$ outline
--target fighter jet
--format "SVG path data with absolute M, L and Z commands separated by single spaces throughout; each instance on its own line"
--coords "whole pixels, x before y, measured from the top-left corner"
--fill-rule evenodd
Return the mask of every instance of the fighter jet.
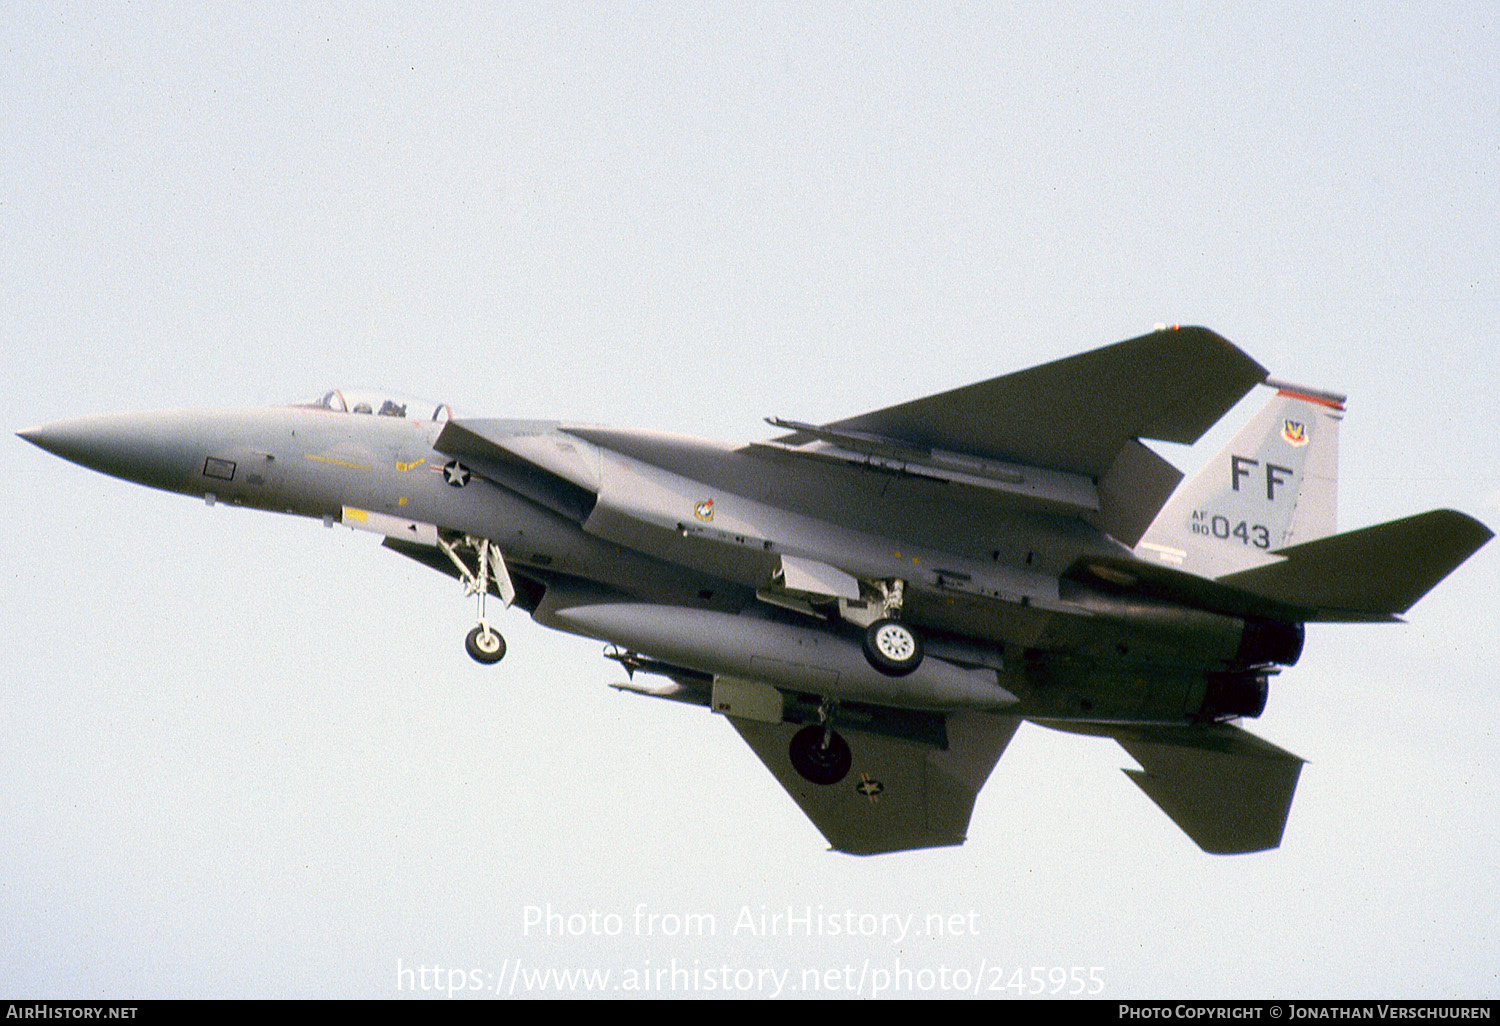
M 477 607 L 465 648 L 481 664 L 500 661 L 506 645 L 487 616 L 486 599 L 521 608 L 544 626 L 599 640 L 628 676 L 620 690 L 701 706 L 729 721 L 837 851 L 871 854 L 963 843 L 976 797 L 1021 722 L 1116 740 L 1140 766 L 1124 772 L 1206 852 L 1240 854 L 1279 846 L 1303 761 L 1239 726 L 1265 709 L 1270 679 L 1299 660 L 1306 622 L 1393 622 L 1491 537 L 1489 529 L 1460 512 L 1437 510 L 1340 534 L 1335 530 L 1337 443 L 1345 396 L 1280 380 L 1207 328 L 1165 329 L 1052 363 L 827 424 L 768 417 L 771 437 L 744 445 L 562 422 L 458 417 L 445 403 L 336 389 L 311 402 L 268 409 L 131 413 L 62 421 L 19 433 L 31 443 L 83 466 L 160 489 L 372 531 L 393 551 L 456 579 Z M 1267 405 L 1189 480 L 1141 440 L 1193 443 L 1253 389 L 1267 390 Z

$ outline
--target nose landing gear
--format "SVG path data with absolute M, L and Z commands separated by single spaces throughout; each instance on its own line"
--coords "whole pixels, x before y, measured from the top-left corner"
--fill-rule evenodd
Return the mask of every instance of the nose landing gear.
M 490 629 L 487 624 L 481 621 L 479 625 L 473 628 L 466 637 L 465 644 L 466 651 L 476 661 L 482 664 L 489 665 L 496 663 L 504 657 L 506 650 L 506 644 L 501 634 Z
M 470 657 L 482 664 L 489 665 L 499 662 L 506 654 L 506 645 L 502 636 L 490 627 L 485 616 L 485 601 L 493 585 L 507 609 L 514 602 L 516 591 L 499 547 L 487 539 L 466 535 L 456 542 L 439 539 L 438 544 L 457 568 L 467 596 L 477 596 L 477 625 L 466 636 L 465 647 Z M 472 551 L 474 555 L 473 570 L 460 554 L 460 550 Z

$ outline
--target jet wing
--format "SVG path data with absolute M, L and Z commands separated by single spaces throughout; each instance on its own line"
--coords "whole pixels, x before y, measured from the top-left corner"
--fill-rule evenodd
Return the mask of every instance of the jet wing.
M 1204 327 L 1187 327 L 1156 332 L 1065 359 L 825 425 L 833 431 L 873 435 L 931 449 L 937 449 L 1100 478 L 1107 473 L 1132 439 L 1145 438 L 1190 444 L 1195 441 L 1251 389 L 1267 377 L 1266 370 L 1228 341 Z
M 1120 728 L 1107 731 L 1143 768 L 1122 771 L 1206 852 L 1217 854 L 1247 853 L 1279 847 L 1303 760 L 1231 724 L 1197 726 Z
M 1018 726 L 1019 718 L 966 712 L 945 717 L 946 746 L 931 739 L 909 739 L 839 726 L 838 731 L 850 746 L 853 762 L 849 773 L 835 785 L 817 785 L 803 778 L 791 764 L 788 746 L 802 725 L 726 717 L 837 851 L 861 855 L 962 844 L 976 797 Z

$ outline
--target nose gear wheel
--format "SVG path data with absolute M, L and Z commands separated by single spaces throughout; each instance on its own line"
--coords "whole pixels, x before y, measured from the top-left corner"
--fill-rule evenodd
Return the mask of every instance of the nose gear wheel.
M 486 624 L 472 628 L 465 640 L 466 650 L 471 657 L 481 664 L 489 665 L 498 662 L 505 656 L 506 644 L 500 633 L 488 629 Z

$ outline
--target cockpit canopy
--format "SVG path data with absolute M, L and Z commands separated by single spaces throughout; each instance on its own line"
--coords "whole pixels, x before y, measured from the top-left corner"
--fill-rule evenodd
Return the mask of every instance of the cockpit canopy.
M 394 393 L 363 390 L 334 389 L 306 405 L 335 412 L 395 417 L 420 422 L 442 423 L 453 417 L 449 404 L 414 398 Z

